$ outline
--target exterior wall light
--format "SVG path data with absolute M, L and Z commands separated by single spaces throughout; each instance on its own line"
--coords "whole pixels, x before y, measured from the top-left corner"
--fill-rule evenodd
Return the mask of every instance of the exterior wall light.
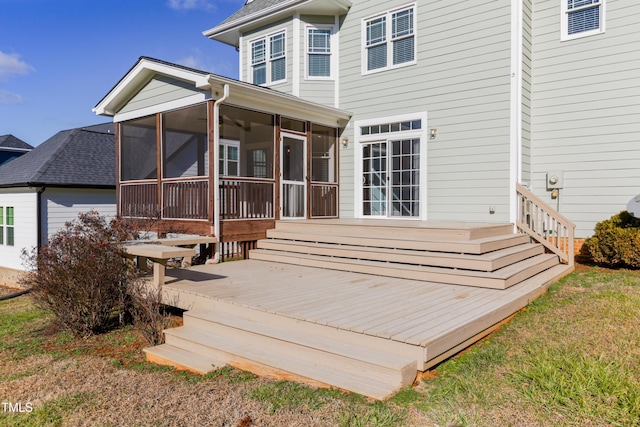
M 430 139 L 435 139 L 437 135 L 437 128 L 431 128 L 430 131 Z
M 342 140 L 342 144 L 345 148 L 347 147 L 349 143 L 349 139 L 348 137 L 344 137 Z

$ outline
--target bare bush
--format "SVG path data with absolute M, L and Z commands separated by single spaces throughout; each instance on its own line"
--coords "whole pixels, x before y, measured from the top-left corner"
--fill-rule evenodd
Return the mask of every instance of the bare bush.
M 67 223 L 65 227 L 50 238 L 48 245 L 29 251 L 23 250 L 23 258 L 29 272 L 20 282 L 31 289 L 36 303 L 41 307 L 52 312 L 57 322 L 63 327 L 77 334 L 85 336 L 101 332 L 107 329 L 113 315 L 123 309 L 123 304 L 128 298 L 128 284 L 137 277 L 132 262 L 122 256 L 121 242 L 135 237 L 136 233 L 125 223 L 116 219 L 108 222 L 96 212 L 80 213 L 77 219 Z

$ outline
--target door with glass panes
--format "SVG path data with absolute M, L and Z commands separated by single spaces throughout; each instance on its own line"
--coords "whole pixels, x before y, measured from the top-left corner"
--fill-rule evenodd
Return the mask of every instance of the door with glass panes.
M 280 201 L 281 205 L 281 218 L 285 219 L 290 218 L 306 218 L 306 143 L 307 141 L 305 137 L 289 134 L 282 134 L 281 139 L 280 167 L 281 167 Z
M 362 211 L 364 216 L 375 217 L 420 217 L 420 138 L 405 138 L 363 144 L 362 168 L 363 172 L 363 201 Z

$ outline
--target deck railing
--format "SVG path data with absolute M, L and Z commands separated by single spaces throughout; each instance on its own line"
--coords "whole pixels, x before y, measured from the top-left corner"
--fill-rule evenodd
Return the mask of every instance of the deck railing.
M 163 204 L 162 217 L 172 219 L 202 219 L 206 220 L 208 217 L 208 180 L 202 179 L 200 180 L 187 180 L 163 182 L 163 196 Z
M 338 184 L 327 184 L 311 183 L 311 193 L 310 198 L 311 212 L 310 216 L 313 218 L 322 217 L 338 217 L 338 203 L 337 199 L 338 195 Z
M 220 180 L 220 216 L 222 220 L 237 219 L 270 219 L 274 218 L 274 189 L 275 183 L 271 181 L 259 180 L 247 178 L 234 178 L 232 179 L 224 178 Z
M 158 217 L 160 212 L 158 197 L 158 187 L 156 182 L 147 182 L 145 183 L 136 183 L 132 184 L 124 183 L 120 185 L 120 210 L 119 214 L 124 217 L 145 218 L 151 218 Z
M 557 255 L 571 267 L 574 267 L 574 236 L 575 224 L 556 211 L 530 191 L 520 184 L 516 183 L 516 188 L 518 200 L 518 213 L 516 223 L 517 228 L 522 232 L 527 234 L 543 245 L 549 250 Z

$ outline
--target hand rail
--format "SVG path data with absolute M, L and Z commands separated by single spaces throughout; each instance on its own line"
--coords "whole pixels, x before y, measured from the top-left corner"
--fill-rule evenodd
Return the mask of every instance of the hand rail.
M 556 254 L 572 268 L 574 265 L 574 238 L 575 224 L 552 208 L 542 200 L 526 188 L 520 184 L 516 182 L 516 189 L 518 200 L 518 210 L 517 214 L 516 225 L 519 231 L 527 234 L 532 238 L 540 243 L 552 252 Z

